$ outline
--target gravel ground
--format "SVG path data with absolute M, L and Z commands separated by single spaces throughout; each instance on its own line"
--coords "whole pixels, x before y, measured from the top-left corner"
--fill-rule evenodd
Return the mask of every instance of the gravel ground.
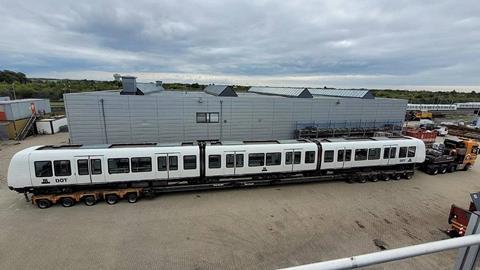
M 5 184 L 0 189 L 0 269 L 230 269 L 272 269 L 332 259 L 448 238 L 442 231 L 448 228 L 447 219 L 451 203 L 467 206 L 469 202 L 469 193 L 480 190 L 480 170 L 478 166 L 471 171 L 435 176 L 419 173 L 411 180 L 356 184 L 334 182 L 216 191 L 176 193 L 139 201 L 136 205 L 122 202 L 112 206 L 101 203 L 92 207 L 77 205 L 72 208 L 53 207 L 46 210 L 41 210 L 23 200 L 23 195 L 7 190 Z M 456 252 L 452 251 L 376 266 L 369 269 L 451 269 Z M 14 152 L 31 145 L 67 142 L 66 134 L 30 138 L 19 145 L 2 145 L 0 152 L 0 175 L 4 184 L 9 158 Z

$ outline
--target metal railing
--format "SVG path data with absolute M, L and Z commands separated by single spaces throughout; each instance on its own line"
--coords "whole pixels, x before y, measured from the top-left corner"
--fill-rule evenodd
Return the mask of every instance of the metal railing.
M 292 267 L 282 269 L 285 270 L 335 270 L 359 268 L 398 260 L 455 249 L 460 249 L 453 269 L 458 270 L 474 270 L 479 257 L 480 243 L 480 223 L 479 212 L 473 212 L 470 218 L 466 232 L 467 236 L 451 239 L 443 240 L 421 244 L 405 247 L 361 255 L 338 259 L 315 263 Z

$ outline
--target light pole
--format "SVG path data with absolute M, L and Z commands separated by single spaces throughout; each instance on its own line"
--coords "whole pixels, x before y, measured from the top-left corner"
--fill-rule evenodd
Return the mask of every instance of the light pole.
M 16 94 L 14 84 L 14 82 L 12 82 L 12 87 L 14 100 L 16 100 Z

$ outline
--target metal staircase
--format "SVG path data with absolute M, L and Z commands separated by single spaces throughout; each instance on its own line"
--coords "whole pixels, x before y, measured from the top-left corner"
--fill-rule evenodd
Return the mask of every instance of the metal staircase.
M 27 136 L 32 129 L 35 123 L 37 118 L 36 114 L 32 114 L 30 118 L 28 120 L 26 124 L 19 134 L 18 133 L 15 139 L 16 141 L 22 140 Z

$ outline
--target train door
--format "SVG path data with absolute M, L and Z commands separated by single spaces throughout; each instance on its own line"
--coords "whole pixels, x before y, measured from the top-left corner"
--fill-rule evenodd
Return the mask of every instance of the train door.
M 398 149 L 398 145 L 387 145 L 383 146 L 384 151 L 383 154 L 383 159 L 386 160 L 386 165 L 395 164 L 395 159 L 397 155 Z
M 244 167 L 244 162 L 245 152 L 243 151 L 228 151 L 230 152 L 225 152 L 225 158 L 226 162 L 224 170 L 224 174 L 227 175 L 237 175 L 239 174 L 238 169 Z
M 90 183 L 101 183 L 105 182 L 105 174 L 106 166 L 104 160 L 104 156 L 96 155 L 90 155 L 88 156 L 78 156 L 74 157 L 75 163 L 76 169 L 77 167 L 76 174 L 77 184 Z
M 342 164 L 342 168 L 351 168 L 352 166 L 352 150 L 344 147 L 341 147 L 341 148 L 337 150 L 337 162 L 341 163 Z
M 179 153 L 164 153 L 160 154 L 156 154 L 157 163 L 156 178 L 159 179 L 173 179 L 181 177 L 180 171 L 179 168 L 179 157 L 180 157 Z
M 285 152 L 285 165 L 290 167 L 291 165 L 291 171 L 295 171 L 301 169 L 298 167 L 301 167 L 301 153 L 302 153 L 301 149 L 287 149 Z

